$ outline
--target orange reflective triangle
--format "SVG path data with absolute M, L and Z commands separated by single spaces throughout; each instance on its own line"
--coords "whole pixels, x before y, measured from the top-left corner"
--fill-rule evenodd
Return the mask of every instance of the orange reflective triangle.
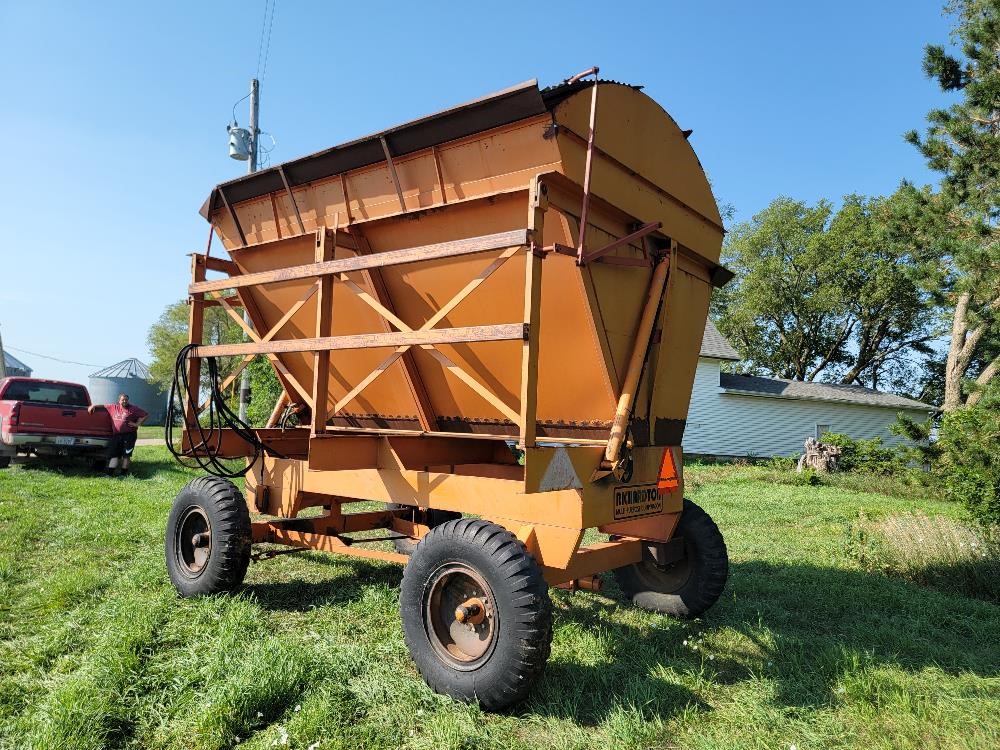
M 661 466 L 658 483 L 658 492 L 661 494 L 672 492 L 678 489 L 680 485 L 678 474 L 673 452 L 669 447 L 664 451 L 664 457 Z

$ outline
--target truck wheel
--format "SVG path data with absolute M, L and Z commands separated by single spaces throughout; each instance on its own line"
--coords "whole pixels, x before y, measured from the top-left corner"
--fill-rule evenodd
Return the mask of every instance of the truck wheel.
M 728 554 L 724 540 L 716 524 L 704 510 L 688 499 L 684 499 L 682 514 L 674 536 L 685 539 L 685 558 L 675 563 L 661 567 L 650 560 L 615 569 L 614 574 L 619 587 L 637 606 L 677 617 L 690 618 L 699 616 L 715 603 L 723 591 L 728 575 Z
M 406 508 L 412 511 L 403 517 L 407 520 L 425 525 L 433 529 L 449 521 L 460 519 L 462 515 L 456 512 L 431 509 L 424 510 L 411 506 L 394 503 L 386 503 L 386 509 L 393 510 Z M 419 540 L 403 537 L 393 539 L 393 544 L 397 552 L 407 555 L 411 555 L 419 542 Z
M 9 467 L 11 460 L 11 456 L 0 456 L 0 469 Z
M 166 534 L 166 565 L 171 581 L 182 596 L 188 597 L 233 591 L 242 583 L 250 560 L 251 536 L 249 513 L 242 494 L 229 480 L 208 475 L 192 480 L 177 495 L 168 518 Z
M 550 652 L 552 615 L 548 589 L 540 568 L 523 544 L 507 530 L 487 521 L 463 518 L 439 525 L 423 538 L 404 569 L 400 598 L 405 641 L 420 674 L 433 690 L 466 702 L 477 701 L 487 711 L 505 710 L 523 699 L 542 672 Z

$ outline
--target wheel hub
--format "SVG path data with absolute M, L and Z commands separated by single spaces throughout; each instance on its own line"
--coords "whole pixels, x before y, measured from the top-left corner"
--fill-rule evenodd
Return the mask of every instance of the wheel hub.
M 495 646 L 498 622 L 491 589 L 481 575 L 467 565 L 453 562 L 441 566 L 431 577 L 425 589 L 424 620 L 429 640 L 436 654 L 454 668 L 465 670 L 475 669 L 486 661 Z
M 199 575 L 207 564 L 211 554 L 211 526 L 206 513 L 202 508 L 195 506 L 190 508 L 184 513 L 178 526 L 176 551 L 178 560 L 185 572 L 193 576 Z

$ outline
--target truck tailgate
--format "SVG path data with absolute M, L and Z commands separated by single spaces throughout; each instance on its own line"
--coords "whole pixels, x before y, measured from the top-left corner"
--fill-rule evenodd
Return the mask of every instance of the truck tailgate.
M 103 410 L 90 414 L 86 408 L 73 406 L 54 404 L 30 403 L 21 403 L 18 431 L 42 434 L 106 437 L 112 435 L 112 427 L 109 415 Z

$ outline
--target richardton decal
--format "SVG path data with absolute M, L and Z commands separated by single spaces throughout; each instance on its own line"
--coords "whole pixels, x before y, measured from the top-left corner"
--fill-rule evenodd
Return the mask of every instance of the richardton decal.
M 662 513 L 663 501 L 656 484 L 649 485 L 621 486 L 615 488 L 614 497 L 614 519 L 618 520 Z

